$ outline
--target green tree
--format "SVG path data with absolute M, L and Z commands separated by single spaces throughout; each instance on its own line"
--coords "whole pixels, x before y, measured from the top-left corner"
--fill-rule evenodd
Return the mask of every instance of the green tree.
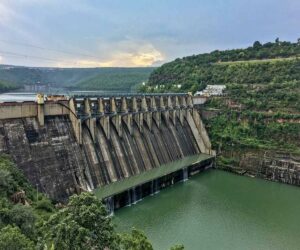
M 30 238 L 34 238 L 35 234 L 35 225 L 36 217 L 31 207 L 26 206 L 18 204 L 19 205 L 14 205 L 8 214 L 8 224 L 13 224 L 19 227 L 24 235 L 25 235 Z
M 14 226 L 8 225 L 0 230 L 0 249 L 3 250 L 30 250 L 34 249 L 34 243 L 23 234 L 21 232 L 19 228 Z
M 103 205 L 100 200 L 90 193 L 83 193 L 80 195 L 75 195 L 71 197 L 68 205 L 66 208 L 62 209 L 50 217 L 48 221 L 43 225 L 42 230 L 45 234 L 41 237 L 41 246 L 46 245 L 49 247 L 53 246 L 56 249 L 106 249 L 104 248 L 113 249 L 117 249 L 117 236 L 112 225 L 111 220 L 107 215 L 106 209 Z
M 30 195 L 33 191 L 33 189 L 29 184 L 22 173 L 20 171 L 14 164 L 11 160 L 9 156 L 2 154 L 0 154 L 0 195 L 3 197 L 9 197 L 14 193 L 18 191 L 24 190 L 26 194 L 26 196 Z
M 8 193 L 12 193 L 13 181 L 13 179 L 10 172 L 8 170 L 4 169 L 0 169 L 0 193 L 2 197 L 8 196 L 7 195 Z
M 132 233 L 125 233 L 120 235 L 119 238 L 119 243 L 120 249 L 127 250 L 153 250 L 153 248 L 151 244 L 148 240 L 144 233 L 138 230 L 133 228 L 131 232 Z
M 259 41 L 255 41 L 253 45 L 254 48 L 258 48 L 262 47 L 262 45 Z
M 1 199 L 0 197 L 0 229 L 6 226 L 8 221 L 9 221 L 9 215 L 8 215 L 11 208 L 11 204 L 9 202 L 7 198 L 2 197 Z

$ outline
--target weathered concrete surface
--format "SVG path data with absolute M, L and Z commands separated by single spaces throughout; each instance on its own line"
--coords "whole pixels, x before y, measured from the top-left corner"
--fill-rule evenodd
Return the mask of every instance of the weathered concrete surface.
M 0 120 L 7 119 L 23 118 L 30 117 L 38 117 L 39 112 L 38 111 L 38 107 L 39 105 L 35 102 L 13 102 L 9 103 L 0 103 Z M 50 101 L 46 101 L 43 105 L 39 106 L 43 108 L 40 110 L 40 114 L 43 114 L 43 116 L 53 116 L 68 115 L 70 110 L 66 107 L 68 106 L 68 101 L 60 101 L 59 103 Z
M 54 116 L 69 115 L 70 112 L 68 106 L 68 101 L 59 101 L 59 103 L 50 101 L 45 101 L 44 108 L 44 115 L 47 116 Z
M 37 104 L 34 102 L 25 102 L 19 103 L 15 102 L 13 103 L 2 103 L 0 106 L 0 119 L 22 118 L 29 117 L 33 117 L 37 116 Z
M 58 200 L 65 200 L 70 195 L 78 191 L 76 189 L 80 188 L 88 189 L 90 185 L 88 178 L 89 174 L 88 167 L 83 151 L 76 142 L 70 122 L 67 117 L 49 117 L 45 119 L 45 126 L 41 128 L 35 118 L 12 119 L 8 120 L 0 120 L 0 152 L 9 153 L 31 183 L 37 186 L 39 190 L 47 194 L 52 198 Z
M 79 144 L 82 144 L 82 125 L 80 119 L 78 119 L 76 112 L 76 107 L 73 99 L 72 98 L 69 102 L 69 107 L 70 111 L 69 118 L 71 122 L 72 126 L 75 136 L 76 139 Z

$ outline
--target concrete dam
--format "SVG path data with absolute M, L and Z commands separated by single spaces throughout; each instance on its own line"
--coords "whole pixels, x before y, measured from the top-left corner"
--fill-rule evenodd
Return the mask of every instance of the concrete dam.
M 157 94 L 159 95 L 95 96 L 76 96 L 68 98 L 61 96 L 52 96 L 45 99 L 41 94 L 35 102 L 6 102 L 0 104 L 0 152 L 9 154 L 31 183 L 40 191 L 57 201 L 64 201 L 72 194 L 84 191 L 94 191 L 98 197 L 107 201 L 113 209 L 133 203 L 140 199 L 176 182 L 186 179 L 190 176 L 212 165 L 214 158 L 214 152 L 198 111 L 194 108 L 192 96 L 186 94 L 170 95 Z

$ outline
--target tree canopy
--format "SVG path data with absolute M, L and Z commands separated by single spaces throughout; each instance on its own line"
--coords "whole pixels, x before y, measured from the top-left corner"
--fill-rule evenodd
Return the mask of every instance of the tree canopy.
M 7 250 L 33 250 L 34 248 L 34 243 L 25 236 L 18 227 L 9 225 L 0 230 L 0 249 Z
M 66 208 L 62 209 L 50 217 L 48 221 L 43 226 L 42 230 L 46 232 L 42 239 L 48 247 L 53 245 L 55 249 L 82 249 L 86 248 L 91 249 L 117 249 L 117 238 L 111 220 L 107 213 L 106 209 L 103 205 L 100 200 L 90 193 L 83 193 L 80 195 L 76 195 L 72 196 Z
M 267 83 L 272 82 L 279 83 L 283 81 L 287 81 L 300 80 L 300 59 L 298 59 L 300 52 L 300 48 L 299 43 L 284 42 L 278 40 L 274 43 L 268 43 L 262 44 L 258 41 L 254 42 L 253 46 L 243 49 L 239 49 L 220 51 L 218 50 L 208 53 L 186 57 L 165 64 L 153 71 L 149 79 L 148 85 L 141 88 L 142 91 L 148 91 L 167 92 L 171 91 L 176 92 L 195 91 L 204 89 L 207 84 L 226 84 L 235 83 L 248 84 Z

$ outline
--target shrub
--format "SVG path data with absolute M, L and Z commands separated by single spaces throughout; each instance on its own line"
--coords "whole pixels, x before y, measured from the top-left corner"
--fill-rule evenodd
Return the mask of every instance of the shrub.
M 50 200 L 46 199 L 43 199 L 38 201 L 37 200 L 36 207 L 38 209 L 44 210 L 48 212 L 53 212 L 54 208 L 53 205 Z
M 30 250 L 34 249 L 34 245 L 32 241 L 29 239 L 23 234 L 21 232 L 19 228 L 14 226 L 9 225 L 0 230 L 0 249 L 7 250 Z

